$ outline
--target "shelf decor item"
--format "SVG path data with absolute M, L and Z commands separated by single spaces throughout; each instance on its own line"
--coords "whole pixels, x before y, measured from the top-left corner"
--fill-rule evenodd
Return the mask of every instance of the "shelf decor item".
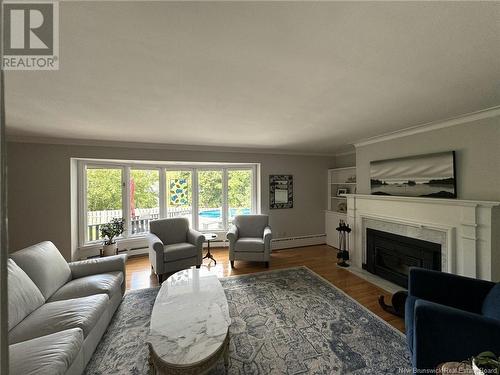
M 344 213 L 348 212 L 347 211 L 347 206 L 346 202 L 342 202 L 344 201 L 337 203 L 337 212 Z
M 347 194 L 348 194 L 348 189 L 346 188 L 338 188 L 337 191 L 337 196 L 341 196 Z
M 114 255 L 118 254 L 118 247 L 115 238 L 121 235 L 124 231 L 125 219 L 123 218 L 113 218 L 111 221 L 105 224 L 100 227 L 101 238 L 104 238 L 103 247 L 102 246 L 101 256 L 107 256 Z
M 346 260 L 349 260 L 349 244 L 351 228 L 342 220 L 340 220 L 339 225 L 336 229 L 339 233 L 339 247 L 337 255 L 338 266 L 345 267 L 350 267 Z

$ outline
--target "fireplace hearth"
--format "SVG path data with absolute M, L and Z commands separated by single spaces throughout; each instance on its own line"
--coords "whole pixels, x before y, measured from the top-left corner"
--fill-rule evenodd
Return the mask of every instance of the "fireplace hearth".
M 366 230 L 366 262 L 363 266 L 367 271 L 392 282 L 405 288 L 408 288 L 408 280 L 409 268 L 413 266 L 418 267 L 435 270 L 441 270 L 441 245 L 436 243 L 430 242 L 368 228 Z

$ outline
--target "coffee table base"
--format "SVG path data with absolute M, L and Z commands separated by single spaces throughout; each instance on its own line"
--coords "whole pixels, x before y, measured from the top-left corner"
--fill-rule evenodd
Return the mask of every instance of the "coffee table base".
M 157 356 L 150 344 L 148 344 L 149 348 L 149 360 L 148 360 L 152 375 L 199 375 L 207 373 L 210 370 L 217 364 L 221 357 L 223 358 L 226 375 L 227 373 L 229 362 L 229 347 L 230 339 L 228 330 L 224 342 L 218 350 L 211 356 L 202 361 L 187 365 L 179 365 L 167 363 Z

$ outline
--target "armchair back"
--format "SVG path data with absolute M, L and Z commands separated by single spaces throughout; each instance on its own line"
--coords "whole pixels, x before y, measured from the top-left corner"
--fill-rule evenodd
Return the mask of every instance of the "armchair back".
M 167 219 L 161 219 L 150 222 L 150 232 L 156 235 L 162 241 L 164 245 L 167 245 L 187 242 L 187 233 L 189 229 L 189 222 L 187 218 L 169 218 Z
M 257 237 L 262 238 L 264 233 L 264 229 L 269 225 L 269 220 L 268 215 L 239 215 L 234 217 L 233 223 L 238 229 L 238 237 Z

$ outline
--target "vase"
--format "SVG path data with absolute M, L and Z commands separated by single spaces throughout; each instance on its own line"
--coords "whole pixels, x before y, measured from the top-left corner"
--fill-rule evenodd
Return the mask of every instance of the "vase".
M 116 255 L 118 252 L 118 247 L 116 241 L 115 243 L 108 245 L 104 244 L 102 248 L 102 256 L 107 256 Z

